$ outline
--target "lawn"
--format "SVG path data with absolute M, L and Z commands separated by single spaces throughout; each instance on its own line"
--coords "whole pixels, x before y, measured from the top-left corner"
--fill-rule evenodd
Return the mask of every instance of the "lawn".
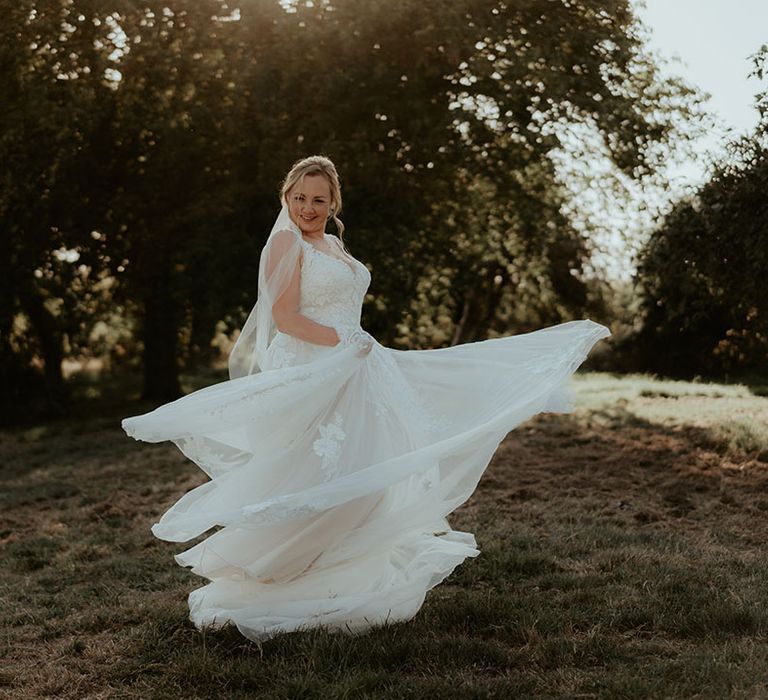
M 650 377 L 579 373 L 574 379 L 578 400 L 573 414 L 541 414 L 507 436 L 471 499 L 449 518 L 453 527 L 475 533 L 482 554 L 465 562 L 429 595 L 413 621 L 389 625 L 353 638 L 318 630 L 287 634 L 259 645 L 230 629 L 200 634 L 187 619 L 186 595 L 205 581 L 176 565 L 171 556 L 193 543 L 175 545 L 155 539 L 148 528 L 182 494 L 206 479 L 174 446 L 136 443 L 119 430 L 119 419 L 149 407 L 96 402 L 56 422 L 0 431 L 0 608 L 2 636 L 0 698 L 32 698 L 526 698 L 768 697 L 768 400 L 762 387 L 662 381 Z

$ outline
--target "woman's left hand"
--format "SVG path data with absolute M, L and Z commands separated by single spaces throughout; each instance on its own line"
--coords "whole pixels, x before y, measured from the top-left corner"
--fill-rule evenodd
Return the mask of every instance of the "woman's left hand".
M 348 342 L 358 347 L 357 356 L 362 357 L 367 355 L 373 347 L 375 340 L 371 335 L 362 329 L 354 330 L 350 336 Z
M 352 345 L 358 348 L 357 356 L 361 357 L 367 355 L 373 347 L 375 340 L 372 336 L 361 328 L 356 328 L 350 329 L 341 327 L 335 329 L 341 340 L 341 344 L 347 346 Z

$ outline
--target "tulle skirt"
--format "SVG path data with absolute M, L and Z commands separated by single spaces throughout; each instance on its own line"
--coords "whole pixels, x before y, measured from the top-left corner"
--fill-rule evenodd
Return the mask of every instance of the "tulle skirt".
M 473 533 L 452 530 L 446 517 L 469 498 L 505 434 L 539 412 L 570 412 L 573 398 L 568 381 L 598 340 L 611 335 L 607 328 L 588 319 L 564 323 L 528 333 L 433 350 L 401 351 L 376 344 L 367 356 L 359 357 L 355 348 L 317 346 L 291 338 L 290 364 L 205 388 L 122 423 L 129 436 L 148 442 L 171 441 L 211 478 L 182 496 L 151 528 L 156 538 L 185 543 L 217 526 L 210 536 L 175 556 L 176 561 L 210 582 L 189 594 L 190 618 L 199 630 L 233 624 L 250 640 L 263 640 L 280 633 L 319 626 L 335 631 L 358 632 L 378 624 L 411 619 L 423 604 L 426 592 L 446 578 L 461 561 L 480 554 Z

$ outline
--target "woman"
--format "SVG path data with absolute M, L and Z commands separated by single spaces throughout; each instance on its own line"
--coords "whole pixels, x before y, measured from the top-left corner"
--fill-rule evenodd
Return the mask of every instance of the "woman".
M 447 577 L 462 560 L 479 554 L 473 534 L 452 530 L 445 517 L 470 497 L 502 438 L 513 428 L 541 411 L 570 411 L 569 379 L 597 341 L 611 334 L 607 328 L 590 320 L 573 321 L 524 334 L 434 350 L 401 351 L 381 346 L 360 327 L 362 301 L 372 278 L 366 266 L 351 256 L 337 238 L 324 232 L 331 217 L 342 234 L 340 181 L 331 160 L 316 155 L 294 163 L 279 192 L 283 205 L 261 256 L 257 302 L 241 332 L 229 359 L 230 380 L 201 390 L 122 423 L 129 436 L 149 442 L 172 441 L 211 478 L 181 497 L 151 529 L 159 539 L 184 543 L 218 525 L 221 529 L 174 558 L 211 582 L 189 594 L 190 618 L 199 629 L 233 623 L 248 639 L 263 640 L 279 633 L 316 626 L 353 633 L 384 622 L 411 619 L 421 607 L 427 591 Z

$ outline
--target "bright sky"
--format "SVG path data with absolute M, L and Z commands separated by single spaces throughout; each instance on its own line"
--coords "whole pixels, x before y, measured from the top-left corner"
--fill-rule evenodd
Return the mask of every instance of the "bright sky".
M 631 0 L 639 17 L 651 32 L 648 41 L 651 52 L 660 58 L 672 60 L 665 68 L 666 73 L 679 76 L 711 96 L 705 106 L 718 118 L 720 126 L 708 132 L 696 146 L 696 152 L 702 156 L 710 153 L 716 161 L 725 154 L 723 144 L 755 129 L 759 115 L 753 104 L 761 86 L 755 78 L 747 78 L 754 66 L 749 57 L 768 42 L 768 0 Z M 594 192 L 575 193 L 572 202 L 574 215 L 590 220 L 593 239 L 600 249 L 592 258 L 594 265 L 616 279 L 630 279 L 635 270 L 634 257 L 654 224 L 643 204 L 654 206 L 679 199 L 687 188 L 703 183 L 707 180 L 708 158 L 702 157 L 668 167 L 666 174 L 670 185 L 663 191 L 644 191 L 633 182 L 625 182 L 626 201 L 620 202 L 607 198 L 594 200 Z M 610 178 L 616 171 L 606 158 L 599 164 L 599 147 L 594 145 L 592 167 Z
M 768 0 L 634 0 L 637 14 L 651 30 L 650 47 L 666 57 L 676 59 L 669 69 L 710 94 L 709 108 L 721 118 L 724 129 L 731 129 L 732 138 L 752 130 L 757 125 L 758 113 L 752 104 L 761 84 L 755 79 L 747 77 L 753 67 L 749 56 L 768 43 Z M 718 150 L 725 135 L 713 133 L 702 144 L 709 149 Z M 695 163 L 685 172 L 693 179 L 699 179 L 702 171 Z

